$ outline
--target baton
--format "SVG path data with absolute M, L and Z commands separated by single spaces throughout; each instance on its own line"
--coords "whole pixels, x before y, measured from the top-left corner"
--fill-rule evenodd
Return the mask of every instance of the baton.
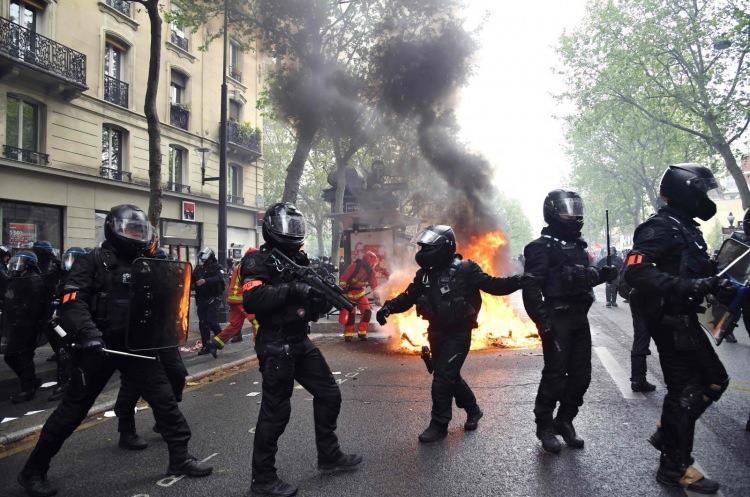
M 106 353 L 110 354 L 149 360 L 157 360 L 157 358 L 155 357 L 148 356 L 130 353 L 122 351 L 103 348 L 101 350 Z M 66 338 L 67 334 L 63 328 L 59 324 L 55 324 L 54 331 L 62 338 Z
M 610 239 L 609 216 L 608 210 L 609 209 L 605 210 L 606 230 L 607 257 L 607 266 L 611 266 L 611 258 Z

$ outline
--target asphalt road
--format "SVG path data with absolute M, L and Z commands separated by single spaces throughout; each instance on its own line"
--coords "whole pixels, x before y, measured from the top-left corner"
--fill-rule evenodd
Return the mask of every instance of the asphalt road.
M 292 420 L 280 442 L 278 464 L 280 476 L 300 486 L 300 495 L 313 496 L 586 496 L 683 496 L 684 491 L 661 487 L 654 479 L 659 454 L 645 442 L 658 419 L 664 389 L 656 358 L 648 359 L 654 381 L 660 386 L 655 394 L 634 395 L 625 388 L 629 372 L 630 315 L 626 305 L 609 311 L 598 301 L 590 313 L 594 332 L 593 381 L 576 424 L 587 445 L 583 450 L 564 449 L 559 456 L 543 453 L 534 435 L 532 407 L 542 361 L 540 350 L 500 350 L 472 353 L 463 371 L 486 413 L 477 432 L 463 432 L 464 412 L 455 411 L 448 438 L 430 446 L 419 445 L 416 437 L 429 421 L 430 378 L 418 357 L 389 354 L 383 341 L 346 344 L 331 336 L 318 341 L 341 385 L 343 402 L 338 431 L 344 450 L 363 454 L 366 462 L 358 472 L 341 475 L 320 475 L 316 469 L 311 396 L 300 388 L 294 389 Z M 152 416 L 148 409 L 137 414 L 138 429 L 152 444 L 146 451 L 133 453 L 117 449 L 115 421 L 102 417 L 72 436 L 54 462 L 49 474 L 65 496 L 241 496 L 249 489 L 251 447 L 260 398 L 259 371 L 251 368 L 191 389 L 181 406 L 194 432 L 190 451 L 200 459 L 209 458 L 215 469 L 213 476 L 198 480 L 164 478 L 167 461 L 166 446 L 151 430 Z M 723 483 L 722 494 L 727 497 L 750 496 L 750 433 L 743 430 L 750 410 L 750 338 L 741 329 L 737 345 L 722 345 L 719 350 L 734 381 L 720 402 L 709 410 L 697 427 L 695 458 L 707 474 Z M 0 456 L 0 496 L 22 496 L 14 480 L 29 450 Z

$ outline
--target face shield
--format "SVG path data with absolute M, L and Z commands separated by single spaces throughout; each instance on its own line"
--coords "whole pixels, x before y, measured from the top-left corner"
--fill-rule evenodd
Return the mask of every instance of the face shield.
M 112 229 L 113 233 L 123 238 L 148 244 L 151 241 L 154 235 L 155 231 L 154 227 L 145 221 L 128 219 L 114 219 Z
M 283 210 L 273 214 L 268 220 L 268 226 L 277 235 L 293 238 L 305 239 L 306 231 L 305 219 L 300 213 L 289 213 Z
M 577 197 L 568 197 L 570 198 L 557 199 L 554 201 L 556 209 L 560 218 L 564 220 L 580 218 L 583 217 L 584 213 L 583 202 L 581 198 Z
M 69 272 L 72 268 L 74 262 L 76 258 L 76 254 L 71 252 L 64 254 L 64 256 L 62 262 L 62 264 L 64 271 Z
M 718 184 L 714 176 L 709 178 L 696 178 L 688 180 L 688 184 L 693 188 L 702 192 L 703 193 L 707 193 L 711 190 L 718 188 Z
M 32 267 L 33 263 L 29 257 L 22 255 L 16 255 L 11 258 L 8 264 L 8 271 L 12 273 L 18 274 L 22 273 L 28 269 Z
M 434 245 L 442 243 L 442 240 L 445 240 L 445 236 L 436 230 L 443 231 L 447 231 L 448 227 L 439 225 L 432 227 L 428 228 L 421 232 L 417 237 L 415 241 L 416 245 Z

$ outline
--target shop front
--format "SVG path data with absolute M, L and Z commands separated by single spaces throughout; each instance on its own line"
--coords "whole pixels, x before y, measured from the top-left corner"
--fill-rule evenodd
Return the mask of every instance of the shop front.
M 190 262 L 193 266 L 197 266 L 198 260 L 198 254 L 201 248 L 202 240 L 202 223 L 181 221 L 169 219 L 161 219 L 160 224 L 160 242 L 161 246 L 172 259 Z
M 49 205 L 12 201 L 0 200 L 0 224 L 2 228 L 0 244 L 9 247 L 15 252 L 19 250 L 31 248 L 34 242 L 42 240 L 49 241 L 55 249 L 65 250 L 62 245 L 63 237 L 63 208 Z

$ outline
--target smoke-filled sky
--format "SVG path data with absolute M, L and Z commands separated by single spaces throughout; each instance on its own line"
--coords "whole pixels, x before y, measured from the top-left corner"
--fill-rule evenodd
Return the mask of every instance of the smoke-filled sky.
M 563 81 L 551 69 L 559 64 L 554 46 L 563 30 L 573 30 L 585 14 L 585 0 L 530 0 L 522 2 L 507 0 L 468 0 L 472 20 L 476 22 L 485 12 L 489 15 L 480 36 L 481 47 L 477 60 L 475 74 L 469 86 L 463 91 L 459 112 L 459 119 L 465 140 L 493 164 L 498 189 L 521 202 L 534 230 L 540 229 L 543 224 L 541 208 L 543 199 L 548 191 L 564 184 L 570 170 L 570 162 L 565 154 L 563 123 L 553 116 L 563 114 L 563 110 L 551 95 L 563 89 Z

